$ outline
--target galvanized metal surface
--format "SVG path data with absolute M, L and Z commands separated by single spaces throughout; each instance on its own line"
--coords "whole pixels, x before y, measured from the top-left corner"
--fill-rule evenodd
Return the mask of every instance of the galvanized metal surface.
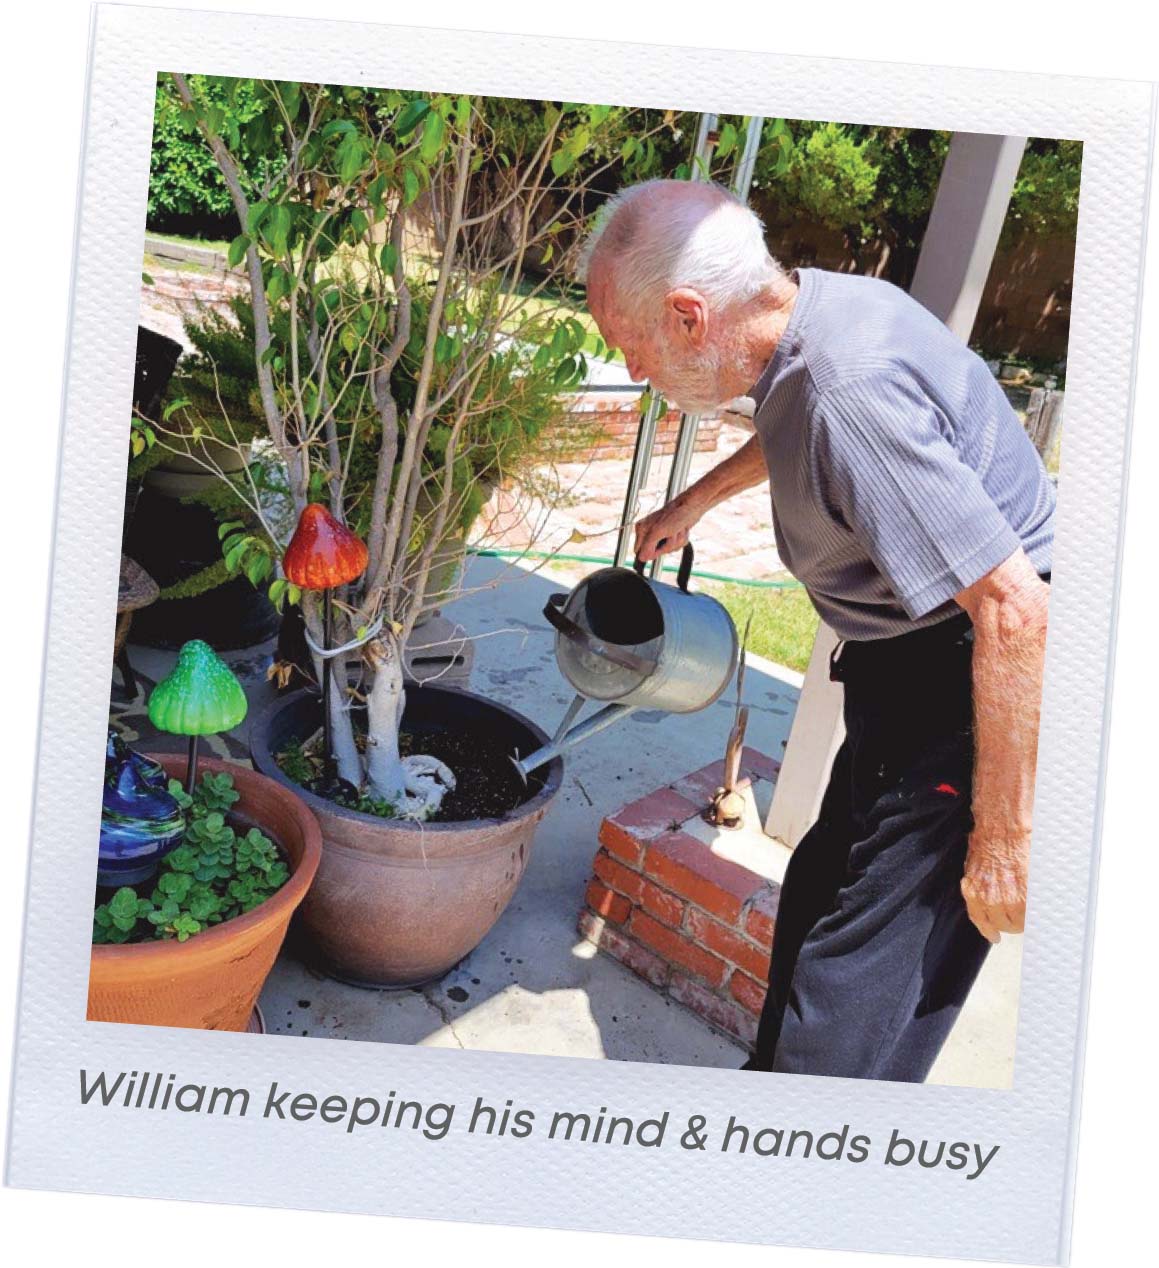
M 515 764 L 525 774 L 638 708 L 674 713 L 690 713 L 709 706 L 725 691 L 736 669 L 739 650 L 737 631 L 727 610 L 715 598 L 686 590 L 693 559 L 691 547 L 686 546 L 677 585 L 645 577 L 639 569 L 604 568 L 586 577 L 567 597 L 553 596 L 543 612 L 556 628 L 555 655 L 560 671 L 577 693 L 550 743 Z M 586 698 L 606 702 L 608 707 L 568 730 Z

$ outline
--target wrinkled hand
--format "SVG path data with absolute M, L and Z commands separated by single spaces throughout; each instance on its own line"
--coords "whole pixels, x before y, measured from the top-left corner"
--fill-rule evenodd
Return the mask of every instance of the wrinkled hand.
M 993 943 L 999 942 L 1002 933 L 1020 933 L 1024 930 L 1026 906 L 1030 839 L 1028 834 L 1007 839 L 976 831 L 970 837 L 961 891 L 971 920 L 983 936 Z
M 635 526 L 635 552 L 638 559 L 646 562 L 662 554 L 682 549 L 688 542 L 692 530 L 703 514 L 683 493 L 663 507 L 638 521 Z

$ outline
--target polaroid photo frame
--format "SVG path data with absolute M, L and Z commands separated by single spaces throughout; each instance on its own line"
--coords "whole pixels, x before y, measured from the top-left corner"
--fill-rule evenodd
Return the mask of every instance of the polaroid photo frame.
M 456 1216 L 472 1220 L 793 1245 L 1056 1263 L 1067 1258 L 1105 745 L 1155 97 L 1151 84 L 702 50 L 423 29 L 99 5 L 95 12 L 79 201 L 63 439 L 7 1174 L 15 1186 L 444 1218 L 453 1192 Z M 939 1087 L 525 1055 L 105 1024 L 85 1021 L 91 892 L 108 700 L 108 638 L 116 607 L 126 441 L 156 74 L 171 70 L 636 105 L 1082 140 L 1084 146 L 1068 362 L 1067 451 L 1062 467 L 1014 1080 L 1011 1089 Z M 469 1132 L 468 1123 L 478 1101 L 541 1125 L 562 1111 L 668 1121 L 662 1145 L 622 1147 L 550 1137 L 545 1131 Z M 344 1119 L 286 1112 L 297 1096 L 410 1100 L 455 1109 L 447 1130 L 347 1130 Z M 751 1127 L 864 1135 L 865 1159 L 761 1156 L 720 1151 L 729 1120 Z M 131 1072 L 138 1089 L 172 1083 L 248 1092 L 247 1113 L 174 1112 L 141 1095 L 103 1105 L 82 1093 L 99 1072 Z M 890 1145 L 896 1140 L 961 1143 L 979 1167 L 886 1165 Z

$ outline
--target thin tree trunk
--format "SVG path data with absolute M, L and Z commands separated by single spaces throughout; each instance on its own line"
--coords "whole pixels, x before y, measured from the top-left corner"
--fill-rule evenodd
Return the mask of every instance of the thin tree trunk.
M 399 729 L 405 704 L 405 696 L 401 648 L 392 636 L 375 639 L 367 648 L 374 670 L 373 684 L 367 698 L 367 779 L 370 790 L 376 795 L 400 808 L 405 802 L 405 774 L 399 750 Z
M 354 739 L 352 714 L 347 707 L 346 656 L 333 657 L 330 682 L 331 686 L 329 704 L 332 729 L 333 752 L 340 776 L 357 788 L 362 787 L 363 777 L 362 764 Z M 317 645 L 321 645 L 323 635 L 319 596 L 312 593 L 303 594 L 302 612 L 310 637 Z M 323 681 L 321 656 L 311 654 L 318 685 Z

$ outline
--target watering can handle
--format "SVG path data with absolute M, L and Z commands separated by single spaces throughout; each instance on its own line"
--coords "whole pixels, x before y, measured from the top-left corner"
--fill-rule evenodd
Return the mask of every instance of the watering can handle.
M 562 609 L 569 596 L 560 592 L 550 595 L 542 613 L 553 627 L 566 637 L 579 644 L 591 653 L 620 667 L 646 675 L 655 670 L 655 662 L 636 655 L 619 646 L 611 646 L 595 638 L 567 616 Z
M 693 567 L 694 555 L 692 544 L 688 542 L 684 546 L 677 577 L 677 585 L 682 592 L 687 593 Z M 645 562 L 637 557 L 634 563 L 634 568 L 638 575 L 643 575 L 645 567 Z M 660 539 L 658 545 L 662 547 L 667 539 Z

